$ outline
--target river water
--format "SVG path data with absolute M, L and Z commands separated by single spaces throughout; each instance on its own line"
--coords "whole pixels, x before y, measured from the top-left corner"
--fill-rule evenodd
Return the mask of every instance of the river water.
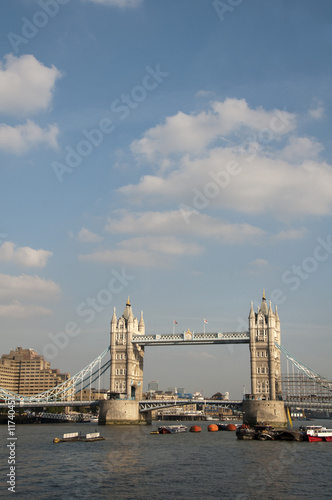
M 207 432 L 208 422 L 200 422 L 202 433 L 186 433 L 170 435 L 154 435 L 149 433 L 162 423 L 156 422 L 149 426 L 97 426 L 90 424 L 59 424 L 17 425 L 15 432 L 15 493 L 8 491 L 7 476 L 9 469 L 8 460 L 10 449 L 6 446 L 9 442 L 7 425 L 0 426 L 0 498 L 13 498 L 51 500 L 84 498 L 117 500 L 138 499 L 233 499 L 237 500 L 266 499 L 302 499 L 312 500 L 332 498 L 331 483 L 332 443 L 238 441 L 234 432 Z M 106 441 L 53 444 L 53 437 L 62 437 L 63 433 L 80 431 L 84 434 L 98 430 Z M 307 423 L 331 426 L 329 421 L 320 420 Z M 193 422 L 182 423 L 191 427 Z

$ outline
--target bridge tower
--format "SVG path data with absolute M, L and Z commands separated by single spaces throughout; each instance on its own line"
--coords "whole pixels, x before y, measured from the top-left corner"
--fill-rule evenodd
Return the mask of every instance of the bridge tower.
M 273 425 L 286 426 L 287 420 L 284 405 L 282 398 L 281 373 L 280 352 L 275 346 L 275 342 L 280 345 L 280 321 L 277 309 L 273 312 L 271 303 L 267 306 L 264 290 L 261 304 L 255 314 L 252 301 L 249 316 L 249 332 L 250 338 L 249 342 L 251 375 L 251 394 L 247 396 L 243 403 L 243 408 L 244 420 L 246 420 L 251 424 L 255 424 L 261 422 L 267 422 Z
M 142 311 L 139 323 L 133 314 L 129 296 L 122 316 L 117 320 L 115 307 L 111 322 L 110 339 L 111 366 L 110 383 L 110 389 L 111 393 L 118 393 L 129 399 L 141 400 L 143 391 L 143 370 L 144 348 L 138 345 L 133 345 L 131 341 L 133 334 L 145 335 L 145 326 Z
M 280 321 L 276 307 L 273 313 L 270 300 L 269 308 L 266 302 L 265 292 L 263 292 L 262 302 L 256 314 L 254 311 L 252 302 L 249 317 L 250 351 L 251 377 L 251 393 L 257 395 L 266 400 L 280 400 L 282 395 L 281 382 L 280 351 L 275 346 L 276 341 L 280 346 Z

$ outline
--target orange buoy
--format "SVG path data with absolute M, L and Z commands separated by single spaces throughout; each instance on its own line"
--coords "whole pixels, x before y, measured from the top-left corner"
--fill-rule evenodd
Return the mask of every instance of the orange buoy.
M 219 430 L 218 425 L 214 424 L 210 424 L 209 426 L 208 424 L 208 431 L 211 432 L 215 432 Z
M 189 430 L 189 432 L 201 432 L 201 427 L 197 425 L 192 426 Z
M 230 431 L 236 431 L 237 427 L 236 425 L 232 424 L 228 424 L 227 426 L 227 430 Z

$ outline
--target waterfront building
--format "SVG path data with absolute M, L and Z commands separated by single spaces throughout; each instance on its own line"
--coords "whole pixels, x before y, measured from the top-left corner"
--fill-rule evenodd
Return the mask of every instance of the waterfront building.
M 0 359 L 0 387 L 24 396 L 30 396 L 38 394 L 54 387 L 69 379 L 70 377 L 69 373 L 62 373 L 57 369 L 51 369 L 50 362 L 46 361 L 43 356 L 38 354 L 34 349 L 18 347 L 14 350 L 12 350 L 7 354 L 2 355 Z
M 74 397 L 75 401 L 88 401 L 103 400 L 107 400 L 108 396 L 107 390 L 103 389 L 97 390 L 93 388 L 89 389 L 83 389 L 77 392 Z

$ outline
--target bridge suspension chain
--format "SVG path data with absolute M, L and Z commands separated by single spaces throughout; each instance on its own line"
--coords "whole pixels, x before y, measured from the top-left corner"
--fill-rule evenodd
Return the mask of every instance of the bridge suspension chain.
M 76 390 L 76 385 L 81 384 L 86 384 L 86 377 L 89 376 L 88 383 L 84 388 L 85 388 L 98 378 L 98 376 L 105 372 L 110 365 L 110 359 L 100 368 L 93 372 L 93 370 L 110 350 L 110 346 L 102 352 L 98 357 L 82 370 L 72 377 L 57 386 L 33 396 L 23 396 L 12 392 L 2 388 L 0 388 L 0 398 L 7 400 L 11 399 L 15 401 L 20 401 L 29 403 L 38 402 L 64 401 L 72 398 Z
M 332 382 L 322 376 L 307 366 L 303 363 L 299 361 L 284 347 L 280 345 L 275 342 L 275 346 L 292 362 L 294 366 L 304 373 L 307 377 L 314 381 L 321 386 L 331 391 L 332 391 Z

